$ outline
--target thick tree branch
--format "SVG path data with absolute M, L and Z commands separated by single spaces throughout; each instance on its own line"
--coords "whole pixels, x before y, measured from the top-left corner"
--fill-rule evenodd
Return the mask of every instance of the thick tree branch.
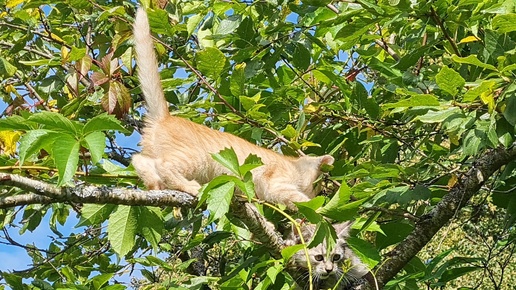
M 250 232 L 253 233 L 253 238 L 272 250 L 272 254 L 277 258 L 281 257 L 280 253 L 282 248 L 284 247 L 284 242 L 280 234 L 271 223 L 266 220 L 257 210 L 255 206 L 246 202 L 234 202 L 231 209 L 232 214 L 241 218 L 243 223 L 247 226 Z
M 86 185 L 80 185 L 73 187 L 64 187 L 60 188 L 50 184 L 14 174 L 0 173 L 0 186 L 4 185 L 17 187 L 31 193 L 0 198 L 0 208 L 7 208 L 18 206 L 33 204 L 47 204 L 59 202 L 85 203 L 102 204 L 114 204 L 138 206 L 166 206 L 189 207 L 195 206 L 196 202 L 195 198 L 184 192 L 173 190 L 155 190 L 145 191 L 133 189 L 126 189 L 113 187 Z M 273 255 L 279 257 L 283 244 L 282 236 L 277 232 L 273 225 L 266 220 L 256 209 L 252 204 L 235 200 L 231 208 L 231 213 L 242 220 L 242 221 L 254 235 L 255 239 L 271 249 Z
M 472 196 L 478 192 L 484 182 L 503 166 L 516 159 L 516 143 L 509 148 L 500 148 L 491 150 L 476 160 L 472 168 L 460 176 L 459 180 L 435 207 L 432 211 L 421 217 L 420 221 L 416 223 L 415 227 L 412 233 L 401 242 L 389 253 L 385 262 L 381 264 L 376 273 L 377 278 L 381 287 L 395 276 L 433 237 L 437 232 L 441 228 L 452 219 L 454 215 L 468 203 Z

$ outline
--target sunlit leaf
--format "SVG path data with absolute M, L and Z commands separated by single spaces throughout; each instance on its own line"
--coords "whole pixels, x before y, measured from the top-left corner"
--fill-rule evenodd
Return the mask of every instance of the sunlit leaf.
M 114 251 L 121 257 L 125 256 L 130 251 L 131 251 L 135 244 L 135 238 L 138 226 L 137 208 L 131 206 L 119 205 L 116 210 L 110 215 L 107 229 L 108 239 Z
M 55 161 L 58 170 L 59 176 L 58 181 L 58 185 L 63 185 L 69 183 L 75 174 L 78 165 L 79 157 L 80 142 L 74 138 L 68 135 L 63 135 L 58 138 L 54 138 L 54 143 L 52 149 L 52 156 Z
M 436 81 L 440 88 L 451 95 L 454 96 L 464 87 L 465 81 L 459 73 L 454 70 L 447 67 L 448 66 L 443 66 L 442 68 L 436 76 Z
M 216 48 L 208 47 L 196 54 L 196 64 L 197 68 L 205 75 L 213 79 L 218 79 L 223 71 L 226 64 L 226 57 L 221 51 Z

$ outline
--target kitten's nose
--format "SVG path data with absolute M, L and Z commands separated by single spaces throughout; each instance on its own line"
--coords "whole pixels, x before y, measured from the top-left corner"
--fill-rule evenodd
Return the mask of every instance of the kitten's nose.
M 328 266 L 325 267 L 325 269 L 327 273 L 331 273 L 333 270 L 333 266 L 328 265 Z

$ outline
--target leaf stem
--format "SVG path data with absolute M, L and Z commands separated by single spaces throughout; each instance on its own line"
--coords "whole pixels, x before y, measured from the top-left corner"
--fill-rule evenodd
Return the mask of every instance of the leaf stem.
M 265 205 L 278 212 L 288 219 L 294 226 L 299 235 L 301 243 L 303 246 L 304 253 L 307 260 L 307 266 L 309 274 L 309 290 L 313 290 L 312 271 L 312 266 L 310 261 L 310 257 L 308 252 L 308 248 L 301 232 L 301 228 L 299 223 L 287 213 L 276 206 L 267 202 L 264 202 L 253 197 L 253 201 L 257 201 Z

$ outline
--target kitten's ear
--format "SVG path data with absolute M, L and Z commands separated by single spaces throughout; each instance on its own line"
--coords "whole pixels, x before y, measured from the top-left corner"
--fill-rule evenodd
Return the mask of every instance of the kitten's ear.
M 285 240 L 288 240 L 293 246 L 293 244 L 297 244 L 300 242 L 300 238 L 299 233 L 294 225 L 295 224 L 291 224 L 291 228 L 289 233 Z M 298 219 L 296 219 L 296 223 L 301 224 L 303 223 L 302 222 L 302 220 Z M 302 227 L 302 225 L 301 225 L 301 229 Z
M 320 167 L 323 167 L 325 165 L 333 165 L 334 161 L 334 157 L 333 157 L 330 155 L 324 155 L 319 157 L 320 163 Z
M 313 235 L 310 225 L 307 225 L 306 222 L 300 219 L 296 219 L 296 223 L 300 224 L 300 228 L 301 232 L 300 234 L 299 232 L 294 225 L 295 224 L 291 224 L 291 228 L 290 232 L 286 238 L 286 240 L 290 241 L 289 244 L 298 244 L 302 241 L 301 240 L 300 236 L 302 235 L 305 240 L 311 236 Z
M 353 224 L 353 222 L 351 221 L 348 221 L 344 222 L 336 224 L 333 225 L 337 234 L 337 237 L 343 239 L 348 238 L 350 230 Z

